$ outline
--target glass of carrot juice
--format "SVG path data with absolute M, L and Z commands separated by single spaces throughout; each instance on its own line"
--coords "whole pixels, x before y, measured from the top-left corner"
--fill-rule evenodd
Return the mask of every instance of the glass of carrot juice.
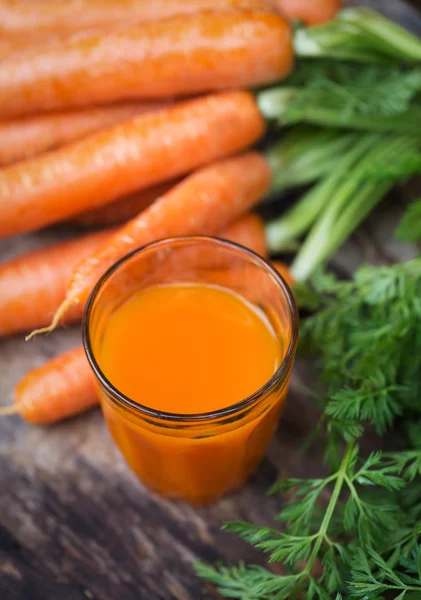
M 140 248 L 124 257 L 105 273 L 92 292 L 85 311 L 83 330 L 85 350 L 96 379 L 101 406 L 112 437 L 132 469 L 149 488 L 164 496 L 186 500 L 194 504 L 205 504 L 242 485 L 261 460 L 276 428 L 285 399 L 296 350 L 298 335 L 298 316 L 292 293 L 283 278 L 261 257 L 241 246 L 215 238 L 193 236 L 161 240 Z

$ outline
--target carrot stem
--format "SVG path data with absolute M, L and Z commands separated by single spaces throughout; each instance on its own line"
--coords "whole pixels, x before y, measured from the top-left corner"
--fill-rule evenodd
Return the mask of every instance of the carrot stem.
M 290 244 L 307 232 L 336 191 L 340 183 L 356 162 L 372 147 L 379 136 L 366 134 L 361 140 L 358 135 L 353 136 L 353 145 L 344 156 L 339 157 L 331 173 L 326 175 L 317 185 L 312 188 L 285 214 L 279 218 L 268 223 L 266 227 L 266 236 L 269 249 L 271 253 L 277 253 L 288 250 Z
M 295 281 L 302 281 L 307 279 L 319 265 L 327 261 L 332 254 L 339 248 L 362 221 L 393 186 L 394 180 L 390 179 L 383 181 L 364 181 L 364 176 L 369 162 L 384 161 L 393 161 L 396 157 L 411 153 L 419 147 L 419 140 L 411 136 L 397 136 L 390 139 L 383 136 L 379 138 L 368 136 L 373 142 L 357 162 L 342 179 L 336 190 L 326 198 L 325 204 L 308 236 L 304 242 L 292 265 L 291 269 Z
M 395 115 L 386 116 L 379 114 L 374 119 L 372 115 L 354 114 L 349 115 L 344 111 L 335 107 L 328 107 L 325 102 L 317 103 L 314 99 L 311 103 L 307 101 L 309 91 L 295 87 L 281 87 L 262 91 L 258 95 L 258 105 L 265 118 L 278 121 L 280 125 L 304 123 L 327 127 L 362 130 L 376 132 L 385 132 L 406 133 L 410 134 L 414 132 L 414 124 L 421 121 L 421 107 L 417 105 L 409 106 L 405 112 Z
M 357 134 L 348 134 L 336 129 L 321 129 L 305 125 L 292 128 L 281 140 L 268 148 L 265 153 L 272 171 L 272 184 L 269 197 L 277 195 L 289 188 L 303 186 L 311 183 L 328 174 L 337 162 L 357 139 Z
M 373 10 L 361 7 L 345 9 L 339 13 L 335 19 L 327 23 L 307 28 L 300 28 L 296 30 L 294 40 L 294 48 L 297 56 L 309 58 L 322 57 L 371 63 L 410 62 L 421 62 L 421 41 L 415 36 L 394 22 Z

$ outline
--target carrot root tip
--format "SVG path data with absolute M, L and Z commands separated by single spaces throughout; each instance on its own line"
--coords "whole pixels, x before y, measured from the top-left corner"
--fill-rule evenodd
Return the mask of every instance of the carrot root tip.
M 0 407 L 0 416 L 14 415 L 15 414 L 19 413 L 19 406 L 15 404 L 13 404 L 8 406 Z
M 72 299 L 68 298 L 61 304 L 56 312 L 53 317 L 53 319 L 50 325 L 46 327 L 34 330 L 29 334 L 25 337 L 25 341 L 29 341 L 37 335 L 39 334 L 50 333 L 56 329 L 59 324 L 62 317 L 67 311 L 72 303 Z

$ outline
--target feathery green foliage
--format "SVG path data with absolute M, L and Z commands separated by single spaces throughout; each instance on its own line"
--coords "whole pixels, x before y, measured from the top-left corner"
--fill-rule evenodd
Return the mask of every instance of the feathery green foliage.
M 421 241 L 421 199 L 418 199 L 411 204 L 405 213 L 396 231 L 396 236 L 399 242 L 416 242 Z
M 373 599 L 390 598 L 412 600 L 421 597 L 421 568 L 420 549 L 421 525 L 421 363 L 421 258 L 406 263 L 385 267 L 362 267 L 351 281 L 339 281 L 331 275 L 318 273 L 309 284 L 298 289 L 302 305 L 317 311 L 303 322 L 301 346 L 305 352 L 318 357 L 323 387 L 320 391 L 324 406 L 321 427 L 325 433 L 328 476 L 318 479 L 291 479 L 276 483 L 271 493 L 288 492 L 289 497 L 278 516 L 280 530 L 243 523 L 229 523 L 225 527 L 268 555 L 268 563 L 281 562 L 285 573 L 279 576 L 257 566 L 221 567 L 197 566 L 198 573 L 215 584 L 224 597 L 242 600 L 292 600 Z M 358 442 L 366 430 L 374 428 L 380 435 L 394 427 L 403 449 L 391 453 L 375 452 L 363 457 Z
M 301 123 L 335 130 L 328 149 L 328 169 L 323 171 L 323 141 L 314 149 L 306 147 L 312 180 L 319 182 L 284 216 L 268 225 L 267 234 L 270 249 L 277 253 L 309 233 L 292 267 L 295 280 L 301 282 L 295 286 L 302 307 L 315 312 L 303 321 L 300 346 L 314 360 L 321 379 L 316 403 L 324 409 L 315 433 L 324 441 L 327 476 L 316 479 L 289 479 L 276 483 L 271 493 L 289 493 L 277 517 L 279 527 L 261 527 L 241 522 L 229 523 L 224 527 L 266 554 L 270 568 L 241 564 L 233 567 L 196 564 L 198 574 L 216 585 L 223 597 L 250 600 L 421 600 L 421 258 L 388 267 L 362 267 L 351 281 L 338 281 L 334 276 L 314 270 L 327 260 L 395 183 L 421 172 L 419 124 L 421 120 L 421 40 L 370 9 L 348 8 L 328 23 L 308 28 L 297 26 L 294 38 L 295 52 L 302 59 L 292 77 L 270 89 L 258 92 L 257 101 L 264 116 L 283 126 Z M 414 202 L 396 230 L 399 241 L 421 240 L 421 201 Z M 370 432 L 382 436 L 393 431 L 397 447 L 393 452 L 375 451 L 368 456 L 361 450 L 363 437 Z M 297 158 L 294 179 L 307 169 Z M 270 571 L 271 563 L 281 563 L 282 575 Z M 340 129 L 345 143 L 336 157 L 336 144 L 341 143 Z
M 360 129 L 370 131 L 405 133 L 415 133 L 421 113 L 420 95 L 421 91 L 421 67 L 408 68 L 396 66 L 392 67 L 366 66 L 355 65 L 351 63 L 335 63 L 323 61 L 315 61 L 311 63 L 302 63 L 288 80 L 273 88 L 258 93 L 259 105 L 265 117 L 279 121 L 281 125 L 305 122 L 323 126 Z

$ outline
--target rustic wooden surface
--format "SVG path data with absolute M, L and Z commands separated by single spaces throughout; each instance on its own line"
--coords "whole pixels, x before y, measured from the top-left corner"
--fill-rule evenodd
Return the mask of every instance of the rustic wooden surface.
M 232 535 L 220 530 L 223 521 L 240 519 L 268 525 L 281 506 L 281 499 L 264 494 L 280 473 L 304 476 L 318 471 L 321 465 L 314 453 L 303 455 L 296 451 L 315 418 L 306 401 L 304 367 L 299 362 L 296 367 L 286 413 L 264 461 L 253 478 L 242 490 L 210 507 L 197 509 L 181 503 L 168 502 L 148 492 L 128 469 L 111 441 L 99 410 L 49 429 L 30 427 L 16 417 L 3 418 L 0 423 L 0 598 L 6 600 L 200 600 L 216 598 L 215 592 L 196 578 L 191 564 L 195 559 L 233 561 L 241 560 L 262 563 L 262 556 Z M 415 248 L 396 246 L 392 234 L 404 200 L 398 191 L 377 212 L 335 259 L 336 269 L 347 274 L 361 261 L 384 262 L 412 256 Z M 76 326 L 26 344 L 21 336 L 0 341 L 0 404 L 11 403 L 15 383 L 30 369 L 80 341 L 80 331 Z M 53 230 L 0 242 L 0 259 L 4 260 L 24 251 L 73 234 L 60 230 Z M 398 1 L 370 2 L 413 26 L 416 21 Z

